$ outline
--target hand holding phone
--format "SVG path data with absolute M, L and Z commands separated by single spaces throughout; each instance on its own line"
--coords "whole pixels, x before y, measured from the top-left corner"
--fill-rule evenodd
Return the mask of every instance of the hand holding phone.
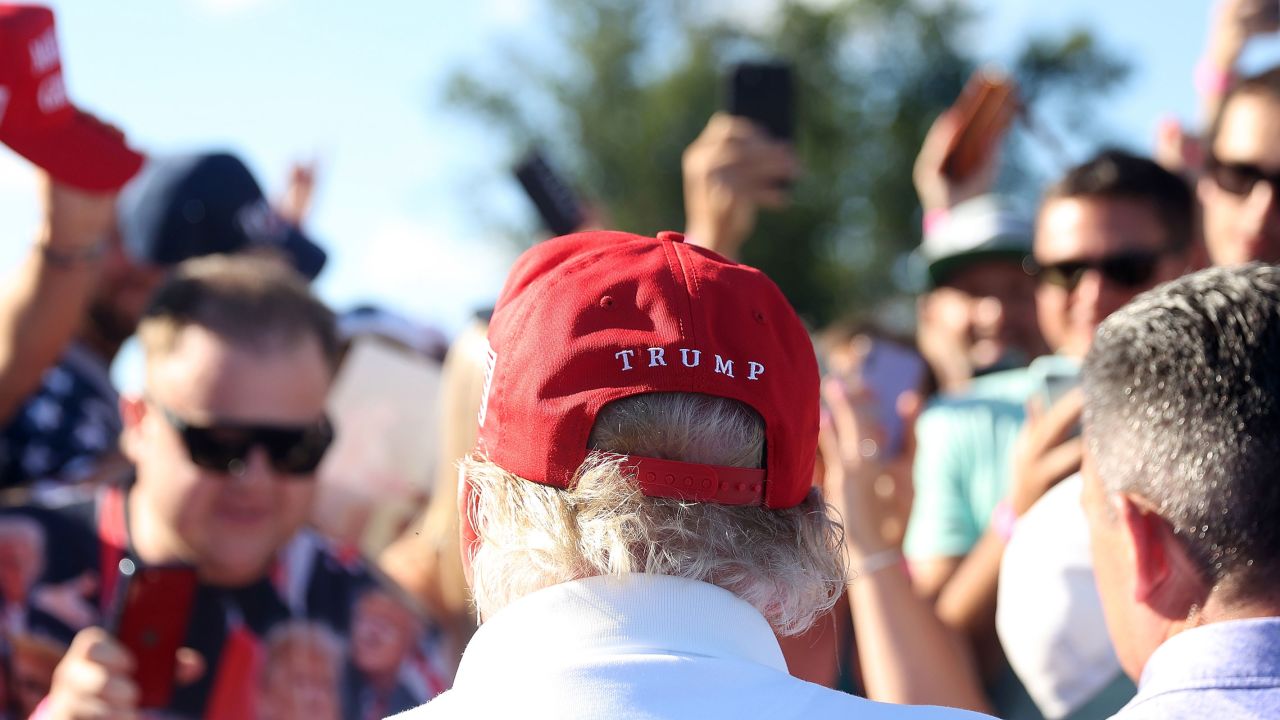
M 163 708 L 168 706 L 175 686 L 178 651 L 183 648 L 191 618 L 198 582 L 195 569 L 184 566 L 143 566 L 128 557 L 119 561 L 119 576 L 107 629 L 115 639 L 132 657 L 132 678 L 138 688 L 138 708 Z
M 52 682 L 43 705 L 46 712 L 41 717 L 61 718 L 98 717 L 134 717 L 139 709 L 137 686 L 132 676 L 133 662 L 128 651 L 106 631 L 98 627 L 88 627 L 77 633 L 70 646 L 59 662 L 53 674 Z
M 790 144 L 772 139 L 764 129 L 748 119 L 724 113 L 715 113 L 699 137 L 684 150 L 682 162 L 687 234 L 690 243 L 712 250 L 730 259 L 737 259 L 739 251 L 754 227 L 758 208 L 782 208 L 789 199 L 787 187 L 798 171 L 798 164 Z

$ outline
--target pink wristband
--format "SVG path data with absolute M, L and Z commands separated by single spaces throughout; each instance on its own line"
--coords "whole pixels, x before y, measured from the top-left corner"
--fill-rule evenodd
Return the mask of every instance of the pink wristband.
M 1014 533 L 1018 515 L 1009 500 L 1005 499 L 998 503 L 992 513 L 989 524 L 991 529 L 1007 544 Z
M 948 210 L 944 208 L 936 208 L 925 212 L 922 220 L 923 232 L 926 237 L 936 231 L 945 221 L 948 215 Z
M 1231 86 L 1234 76 L 1233 72 L 1215 67 L 1207 58 L 1203 58 L 1196 64 L 1193 75 L 1194 87 L 1203 98 L 1214 98 L 1222 96 Z

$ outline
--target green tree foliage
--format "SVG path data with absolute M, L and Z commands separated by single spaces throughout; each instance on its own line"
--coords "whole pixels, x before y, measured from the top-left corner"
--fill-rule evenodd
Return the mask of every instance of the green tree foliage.
M 861 0 L 815 3 L 779 1 L 775 21 L 764 28 L 745 28 L 724 17 L 699 16 L 677 0 L 548 0 L 557 36 L 539 54 L 508 51 L 498 77 L 469 70 L 453 77 L 448 102 L 484 119 L 505 135 L 515 153 L 532 141 L 546 145 L 572 182 L 607 212 L 613 227 L 644 234 L 684 226 L 680 156 L 721 103 L 724 72 L 736 60 L 785 57 L 795 67 L 798 109 L 797 148 L 804 170 L 787 211 L 764 214 L 744 251 L 744 261 L 766 270 L 808 320 L 819 325 L 897 293 L 893 270 L 900 257 L 919 243 L 919 209 L 911 179 L 911 167 L 924 134 L 935 116 L 954 100 L 975 63 L 966 41 L 978 25 L 964 3 L 949 1 Z M 1035 108 L 1053 107 L 1053 97 L 1069 95 L 1069 109 L 1055 130 L 1076 135 L 1089 132 L 1090 104 L 1126 77 L 1127 65 L 1099 47 L 1088 32 L 1078 31 L 1059 38 L 1030 38 L 1012 70 Z M 1014 144 L 1004 175 L 1025 194 L 1039 177 Z

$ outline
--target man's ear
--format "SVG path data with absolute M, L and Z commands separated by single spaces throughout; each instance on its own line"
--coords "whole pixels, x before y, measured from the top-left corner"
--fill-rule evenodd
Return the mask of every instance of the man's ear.
M 1169 523 L 1140 498 L 1127 494 L 1114 497 L 1115 508 L 1132 549 L 1134 568 L 1134 600 L 1171 619 L 1185 618 L 1190 607 L 1203 600 L 1206 589 L 1194 563 L 1177 537 Z
M 482 541 L 476 527 L 479 498 L 479 491 L 474 487 L 463 468 L 459 466 L 457 488 L 461 560 L 465 578 L 468 586 L 473 586 L 472 561 L 480 547 Z
M 142 422 L 148 410 L 145 400 L 140 397 L 121 395 L 119 402 L 119 408 L 123 423 L 123 428 L 120 440 L 121 453 L 132 463 L 136 464 L 138 460 L 139 446 L 142 436 Z

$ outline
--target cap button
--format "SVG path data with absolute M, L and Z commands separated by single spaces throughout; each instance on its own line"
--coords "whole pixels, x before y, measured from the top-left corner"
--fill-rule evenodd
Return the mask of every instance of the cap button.
M 656 236 L 656 240 L 677 243 L 682 243 L 685 241 L 685 237 L 683 233 L 672 231 L 661 231 Z

